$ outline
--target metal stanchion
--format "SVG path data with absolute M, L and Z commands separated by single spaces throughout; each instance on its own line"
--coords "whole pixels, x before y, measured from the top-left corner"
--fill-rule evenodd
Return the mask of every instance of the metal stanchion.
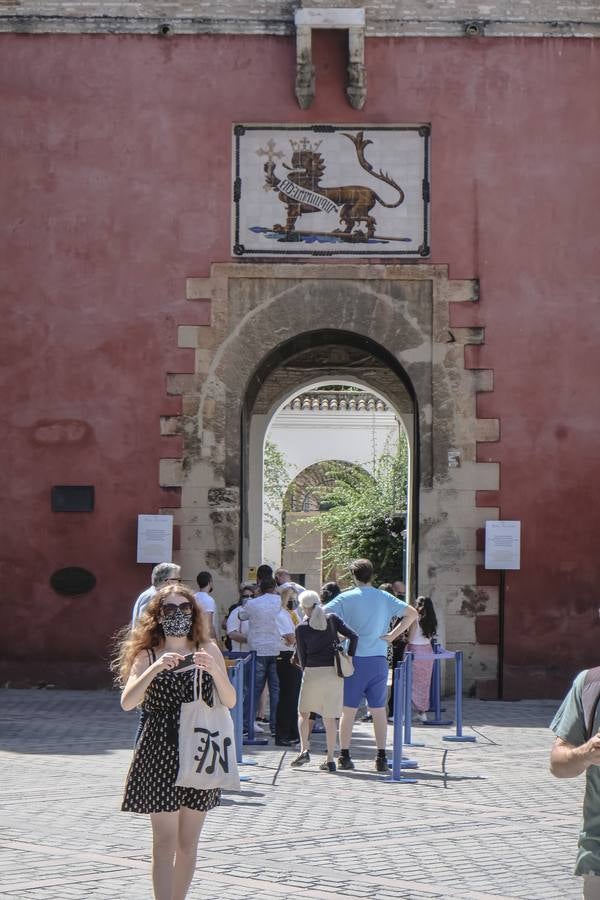
M 428 712 L 436 712 L 436 705 L 435 690 L 436 680 L 432 677 L 430 685 L 430 690 L 429 707 Z M 430 642 L 433 652 L 435 653 L 439 652 L 440 643 L 436 637 L 432 637 Z M 441 696 L 438 692 L 438 698 L 440 698 L 437 703 L 438 709 L 438 719 L 440 713 L 446 711 L 446 707 L 440 705 L 441 703 Z
M 244 693 L 243 687 L 244 681 L 244 667 L 243 660 L 238 660 L 234 665 L 228 667 L 228 676 L 234 687 L 236 692 L 236 703 L 231 712 L 234 725 L 234 733 L 236 753 L 236 759 L 239 765 L 244 763 L 242 752 L 243 740 L 243 715 Z M 249 776 L 239 774 L 240 782 L 246 782 L 251 780 Z
M 404 657 L 406 664 L 406 678 L 404 720 L 404 745 L 419 747 L 426 746 L 421 742 L 416 742 L 412 740 L 412 734 L 411 730 L 412 724 L 412 675 L 413 653 L 409 651 L 405 651 Z
M 463 653 L 459 651 L 454 653 L 455 661 L 455 693 L 456 691 L 455 704 L 456 734 L 452 735 L 447 735 L 443 736 L 443 740 L 451 742 L 476 742 L 476 737 L 473 735 L 463 735 L 462 728 L 462 701 L 463 679 Z
M 450 658 L 453 656 L 436 642 L 434 646 L 434 659 L 432 675 L 432 687 L 434 718 L 425 722 L 421 723 L 423 727 L 435 727 L 453 725 L 453 720 L 443 720 L 441 716 L 441 659 L 446 658 Z M 428 658 L 431 655 L 427 654 Z
M 404 764 L 402 757 L 403 749 L 402 733 L 403 729 L 403 715 L 405 703 L 405 664 L 402 660 L 394 669 L 394 689 L 393 720 L 394 724 L 393 741 L 392 775 L 387 779 L 394 783 L 416 783 L 416 779 L 402 777 L 402 768 Z
M 244 664 L 244 684 L 248 683 L 248 736 L 242 740 L 245 745 L 264 745 L 268 744 L 268 739 L 262 738 L 255 738 L 254 734 L 255 710 L 256 655 L 256 651 L 239 652 L 231 651 L 224 653 L 225 658 L 232 659 L 241 659 Z M 255 761 L 249 761 L 245 764 L 255 765 Z

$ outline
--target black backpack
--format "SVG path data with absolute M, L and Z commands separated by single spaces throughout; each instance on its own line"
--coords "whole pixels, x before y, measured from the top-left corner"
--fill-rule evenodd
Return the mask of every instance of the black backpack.
M 600 666 L 587 671 L 583 684 L 582 695 L 586 740 L 590 740 L 594 732 L 594 725 L 597 709 L 600 702 Z

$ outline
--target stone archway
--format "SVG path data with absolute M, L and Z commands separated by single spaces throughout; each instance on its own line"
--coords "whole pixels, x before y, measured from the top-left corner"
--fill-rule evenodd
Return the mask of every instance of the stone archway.
M 240 574 L 245 523 L 239 523 L 248 472 L 243 452 L 248 423 L 249 398 L 256 398 L 268 374 L 290 356 L 290 350 L 306 351 L 332 341 L 372 354 L 398 379 L 404 374 L 415 410 L 415 482 L 418 495 L 418 546 L 415 588 L 434 597 L 446 643 L 464 651 L 467 680 L 495 677 L 496 647 L 476 641 L 476 618 L 497 613 L 496 588 L 477 586 L 477 566 L 481 560 L 476 538 L 486 519 L 498 517 L 498 508 L 481 506 L 498 489 L 498 464 L 477 462 L 476 442 L 496 439 L 498 422 L 476 418 L 476 392 L 491 389 L 491 372 L 469 366 L 471 345 L 483 342 L 483 330 L 476 326 L 450 328 L 450 303 L 476 304 L 476 283 L 449 280 L 444 266 L 412 265 L 403 266 L 326 264 L 213 265 L 210 278 L 188 278 L 188 299 L 211 305 L 209 326 L 180 326 L 178 345 L 195 349 L 196 366 L 193 374 L 171 376 L 173 391 L 182 395 L 182 414 L 163 420 L 164 433 L 183 434 L 183 458 L 162 460 L 161 485 L 181 487 L 181 509 L 175 513 L 181 533 L 180 559 L 187 579 L 204 566 L 214 571 L 217 595 L 229 597 Z

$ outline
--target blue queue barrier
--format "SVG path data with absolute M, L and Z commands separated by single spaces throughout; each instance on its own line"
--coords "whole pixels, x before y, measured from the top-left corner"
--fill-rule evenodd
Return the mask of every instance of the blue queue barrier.
M 239 659 L 244 663 L 243 678 L 242 703 L 246 684 L 248 688 L 248 737 L 243 739 L 243 743 L 247 745 L 264 745 L 268 744 L 268 740 L 263 738 L 255 738 L 254 733 L 255 711 L 255 693 L 256 671 L 256 651 L 239 652 L 235 651 L 226 651 L 223 654 L 226 659 Z M 248 761 L 247 764 L 255 764 L 254 761 Z
M 419 747 L 426 746 L 421 742 L 412 741 L 412 675 L 413 653 L 410 651 L 405 651 L 404 657 L 406 669 L 405 676 L 404 720 L 404 745 L 409 746 Z
M 456 731 L 455 735 L 447 735 L 443 736 L 443 740 L 453 742 L 476 742 L 476 737 L 473 735 L 464 735 L 462 731 L 462 701 L 463 679 L 463 653 L 459 651 L 454 653 L 455 659 L 455 709 Z
M 236 754 L 236 760 L 238 764 L 248 764 L 243 757 L 243 716 L 244 694 L 244 667 L 243 660 L 239 659 L 234 665 L 227 668 L 229 678 L 236 691 L 236 703 L 231 712 L 234 728 L 234 734 Z M 249 776 L 240 774 L 239 778 L 241 782 L 246 782 L 251 780 Z
M 463 680 L 463 653 L 459 651 L 455 652 L 447 650 L 440 645 L 435 645 L 433 674 L 431 679 L 434 683 L 434 709 L 435 719 L 422 724 L 422 727 L 439 727 L 453 724 L 453 720 L 441 720 L 441 659 L 454 659 L 455 669 L 455 713 L 456 731 L 454 735 L 443 736 L 443 740 L 458 742 L 476 742 L 475 736 L 467 736 L 462 733 L 462 702 Z M 431 653 L 425 653 L 421 654 L 412 652 L 413 658 L 431 658 Z
M 422 727 L 445 727 L 453 724 L 453 720 L 442 719 L 441 692 L 441 659 L 447 659 L 454 658 L 454 654 L 447 651 L 436 641 L 433 646 L 434 661 L 433 665 L 431 689 L 431 707 L 434 713 L 434 717 L 426 722 L 422 723 Z M 431 651 L 423 654 L 413 653 L 414 658 L 419 658 L 419 656 L 431 657 Z
M 439 685 L 439 681 L 432 677 L 430 687 L 429 707 L 428 712 L 435 712 L 436 702 L 436 685 Z M 440 644 L 436 637 L 431 638 L 431 644 L 434 654 L 439 649 Z M 440 699 L 437 704 L 439 708 L 437 713 L 445 712 L 446 708 L 440 705 L 442 699 Z M 438 666 L 439 669 L 441 674 L 441 667 Z M 438 698 L 441 696 L 438 692 Z
M 402 775 L 402 767 L 407 768 L 406 762 L 414 762 L 403 759 L 403 718 L 404 714 L 406 682 L 405 677 L 405 662 L 403 660 L 397 664 L 393 674 L 394 682 L 393 723 L 393 752 L 391 768 L 392 773 L 388 780 L 394 783 L 417 783 L 415 778 L 407 778 Z

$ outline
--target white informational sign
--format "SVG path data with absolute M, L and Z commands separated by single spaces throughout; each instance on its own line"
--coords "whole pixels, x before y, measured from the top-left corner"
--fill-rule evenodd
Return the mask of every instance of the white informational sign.
M 485 522 L 485 569 L 516 570 L 520 569 L 520 543 L 521 521 L 493 520 Z
M 171 562 L 173 549 L 173 515 L 138 515 L 137 562 L 156 564 L 162 562 Z

